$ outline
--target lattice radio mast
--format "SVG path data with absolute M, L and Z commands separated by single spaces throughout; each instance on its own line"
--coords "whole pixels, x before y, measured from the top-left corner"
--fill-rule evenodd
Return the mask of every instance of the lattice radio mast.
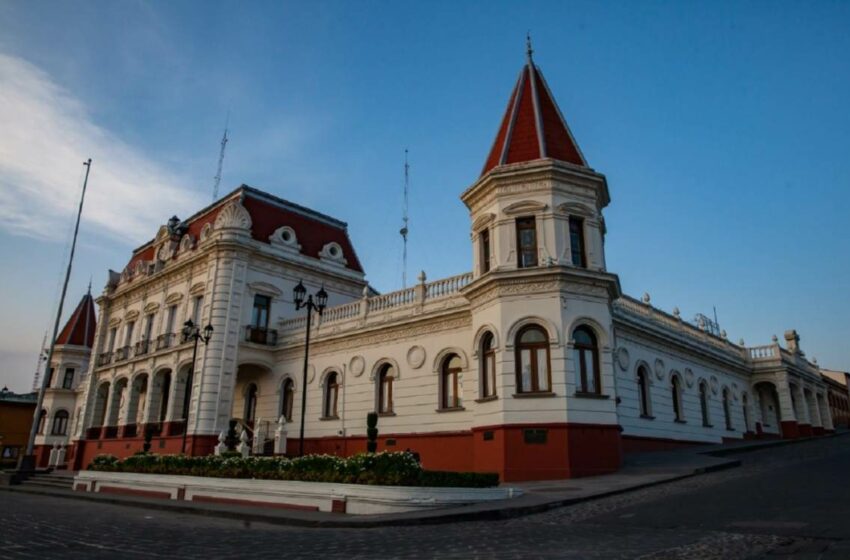
M 47 331 L 45 331 L 42 343 L 40 347 L 37 362 L 34 378 L 33 387 L 33 391 L 35 392 L 39 390 L 41 386 L 40 381 L 40 371 L 42 367 L 42 363 L 46 358 L 46 351 Z
M 404 185 L 403 208 L 403 225 L 400 231 L 403 241 L 403 256 L 402 271 L 403 289 L 406 289 L 407 269 L 407 238 L 409 230 L 408 227 L 409 220 L 408 213 L 409 177 L 408 149 L 404 149 Z
M 218 200 L 219 187 L 221 178 L 226 145 L 228 141 L 227 135 L 229 122 L 229 110 L 228 112 L 224 132 L 221 142 L 221 146 L 217 169 L 217 173 L 214 178 L 213 197 L 213 201 Z

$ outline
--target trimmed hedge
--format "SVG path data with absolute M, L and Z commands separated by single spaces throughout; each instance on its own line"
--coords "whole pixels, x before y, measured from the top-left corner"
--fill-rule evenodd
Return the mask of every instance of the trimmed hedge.
M 363 453 L 344 458 L 328 455 L 308 455 L 291 459 L 280 457 L 238 457 L 163 455 L 140 453 L 121 460 L 111 455 L 97 455 L 87 469 L 95 471 L 198 476 L 232 478 L 243 478 L 378 485 L 387 486 L 423 486 L 484 488 L 498 485 L 499 479 L 496 473 L 429 471 L 423 469 L 411 452 L 382 452 L 378 453 Z

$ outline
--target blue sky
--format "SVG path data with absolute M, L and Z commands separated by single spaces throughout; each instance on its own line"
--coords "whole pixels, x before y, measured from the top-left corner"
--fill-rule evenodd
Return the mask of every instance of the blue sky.
M 477 178 L 524 57 L 525 32 L 531 29 L 536 58 L 589 163 L 608 177 L 613 202 L 606 212 L 608 265 L 632 296 L 650 292 L 653 303 L 668 311 L 677 305 L 688 318 L 717 306 L 720 323 L 732 339 L 762 345 L 791 327 L 801 332 L 803 350 L 826 366 L 850 371 L 848 276 L 850 272 L 850 110 L 850 4 L 843 2 L 267 2 L 32 2 L 0 0 L 0 257 L 4 263 L 0 296 L 0 383 L 21 391 L 30 385 L 41 338 L 52 322 L 85 157 L 94 160 L 78 255 L 65 312 L 74 306 L 91 278 L 98 293 L 110 268 L 121 270 L 133 248 L 148 240 L 173 213 L 184 217 L 209 201 L 225 114 L 230 110 L 230 133 L 221 192 L 246 183 L 345 220 L 370 280 L 381 292 L 401 287 L 400 226 L 403 149 L 409 147 L 411 164 L 410 279 L 422 268 L 432 279 L 470 270 L 469 219 L 458 195 Z

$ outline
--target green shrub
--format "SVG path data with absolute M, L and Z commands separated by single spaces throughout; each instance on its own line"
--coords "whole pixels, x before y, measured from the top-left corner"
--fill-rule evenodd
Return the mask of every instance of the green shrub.
M 102 471 L 235 478 L 242 478 L 398 486 L 488 487 L 498 485 L 498 475 L 490 473 L 461 473 L 423 470 L 412 452 L 361 453 L 345 458 L 328 455 L 309 455 L 291 459 L 280 457 L 203 456 L 163 455 L 140 453 L 121 460 L 111 455 L 98 455 L 89 466 L 89 470 Z

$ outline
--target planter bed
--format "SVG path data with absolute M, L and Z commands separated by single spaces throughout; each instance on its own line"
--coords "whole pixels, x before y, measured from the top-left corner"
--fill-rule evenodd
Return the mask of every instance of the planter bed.
M 518 497 L 522 493 L 519 489 L 502 487 L 486 488 L 469 488 L 398 486 L 379 486 L 375 485 L 209 477 L 83 470 L 74 478 L 74 490 L 81 491 L 122 494 L 177 500 L 270 507 L 354 514 L 374 514 L 400 512 L 447 507 Z

